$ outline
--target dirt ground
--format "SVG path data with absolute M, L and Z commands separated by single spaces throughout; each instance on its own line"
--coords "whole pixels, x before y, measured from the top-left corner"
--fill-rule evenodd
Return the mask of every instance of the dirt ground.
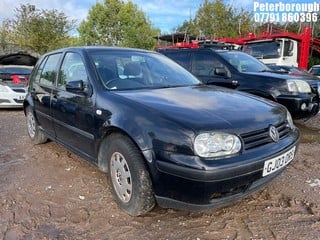
M 23 239 L 146 239 L 188 239 L 193 240 L 218 239 L 320 239 L 320 115 L 313 119 L 306 122 L 301 121 L 296 122 L 302 130 L 302 137 L 300 146 L 295 160 L 278 179 L 266 188 L 248 198 L 227 207 L 203 212 L 188 212 L 156 207 L 153 211 L 142 217 L 131 217 L 119 210 L 113 200 L 110 189 L 105 175 L 79 157 L 54 142 L 50 142 L 43 145 L 33 146 L 27 135 L 24 115 L 21 110 L 0 110 L 0 239 L 8 240 Z

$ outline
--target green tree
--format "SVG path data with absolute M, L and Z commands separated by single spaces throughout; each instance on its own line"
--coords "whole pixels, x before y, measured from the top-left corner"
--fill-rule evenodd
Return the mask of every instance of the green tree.
M 194 20 L 190 19 L 189 21 L 185 20 L 182 25 L 177 27 L 176 30 L 176 32 L 190 34 L 188 35 L 195 36 L 200 36 L 199 29 Z
M 11 39 L 13 38 L 11 37 L 12 33 L 10 27 L 10 22 L 8 20 L 4 20 L 6 21 L 3 21 L 0 27 L 0 51 L 4 51 L 8 49 L 9 49 L 12 44 Z
M 104 0 L 104 3 L 97 2 L 89 11 L 87 19 L 81 23 L 78 29 L 81 41 L 86 45 L 103 45 L 118 46 L 133 47 L 149 49 L 155 49 L 156 41 L 152 36 L 156 36 L 159 30 L 152 27 L 151 23 L 142 11 L 138 9 L 137 5 L 133 4 L 130 0 L 125 2 L 120 0 Z
M 197 31 L 202 35 L 208 37 L 236 37 L 240 35 L 245 35 L 249 33 L 253 25 L 252 18 L 252 13 L 248 12 L 243 9 L 239 10 L 229 5 L 226 5 L 223 0 L 213 0 L 215 1 L 204 0 L 197 12 L 194 21 L 194 25 L 198 27 Z
M 26 4 L 28 5 L 22 5 L 18 8 L 15 9 L 16 14 L 14 19 L 11 21 L 11 25 L 12 37 L 11 41 L 18 45 L 21 48 L 27 48 L 32 50 L 41 54 L 50 50 L 58 48 L 67 46 L 69 42 L 69 35 L 70 31 L 74 29 L 75 20 L 69 20 L 65 14 L 56 10 L 42 10 L 36 9 L 35 5 Z

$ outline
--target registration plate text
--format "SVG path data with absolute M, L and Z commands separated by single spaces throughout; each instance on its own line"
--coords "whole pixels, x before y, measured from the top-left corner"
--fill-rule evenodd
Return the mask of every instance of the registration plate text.
M 293 160 L 295 152 L 296 147 L 293 147 L 293 148 L 281 155 L 266 161 L 265 160 L 262 177 L 263 175 L 263 177 L 273 173 L 278 170 L 284 167 L 290 163 Z

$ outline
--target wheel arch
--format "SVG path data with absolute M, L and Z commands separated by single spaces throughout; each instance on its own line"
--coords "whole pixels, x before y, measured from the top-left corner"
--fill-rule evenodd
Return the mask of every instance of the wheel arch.
M 24 100 L 23 105 L 23 110 L 25 115 L 26 115 L 26 111 L 27 107 L 28 107 L 30 106 L 34 112 L 34 107 L 33 103 L 31 99 L 28 98 L 30 98 L 27 94 L 27 98 Z
M 136 146 L 144 160 L 144 162 L 147 168 L 148 168 L 144 154 L 142 152 L 144 147 L 146 143 L 145 142 L 138 144 L 138 142 L 134 139 L 140 139 L 140 136 L 135 136 L 135 137 L 124 130 L 122 128 L 114 126 L 111 126 L 106 129 L 105 130 L 103 137 L 102 137 L 98 148 L 97 163 L 98 166 L 101 171 L 106 172 L 108 171 L 108 164 L 107 159 L 103 157 L 105 156 L 107 142 L 113 134 L 117 134 L 121 135 L 130 139 L 135 146 Z
M 154 195 L 153 184 L 150 172 L 146 163 L 145 158 L 138 147 L 137 144 L 130 136 L 120 129 L 114 128 L 110 128 L 101 143 L 101 147 L 99 153 L 100 158 L 99 168 L 103 171 L 107 171 L 108 178 L 113 195 L 119 207 L 130 215 L 133 216 L 138 216 L 144 214 L 152 209 L 156 203 Z M 115 138 L 110 140 L 110 137 Z M 110 149 L 108 145 L 108 144 L 110 144 Z

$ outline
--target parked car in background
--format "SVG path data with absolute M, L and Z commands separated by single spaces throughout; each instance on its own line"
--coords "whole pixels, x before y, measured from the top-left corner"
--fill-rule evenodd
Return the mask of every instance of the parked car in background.
M 90 161 L 108 174 L 113 195 L 119 207 L 129 214 L 135 216 L 143 214 L 151 210 L 157 202 L 161 207 L 194 210 L 202 210 L 225 205 L 247 196 L 264 187 L 279 175 L 293 159 L 299 142 L 299 131 L 293 124 L 290 113 L 282 105 L 234 90 L 203 84 L 190 73 L 170 59 L 158 53 L 137 49 L 98 47 L 77 47 L 57 50 L 43 55 L 36 65 L 30 79 L 29 89 L 24 105 L 28 133 L 34 144 L 45 143 L 48 138 L 56 141 Z
M 34 67 L 29 66 L 9 65 L 3 65 L 1 66 L 0 67 L 0 79 L 5 82 L 6 81 L 11 81 L 16 84 L 22 84 L 26 85 L 28 83 L 29 77 L 33 68 Z
M 0 65 L 0 108 L 22 108 L 23 104 L 22 104 L 25 97 L 27 93 L 27 86 L 31 72 L 33 67 L 29 66 L 15 65 Z
M 306 71 L 294 66 L 274 65 L 267 65 L 270 69 L 277 72 L 277 73 L 286 74 L 287 74 L 303 78 L 306 82 L 307 81 L 313 90 L 315 92 L 318 94 L 318 98 L 320 98 L 320 79 L 314 75 Z
M 320 65 L 315 65 L 311 67 L 308 72 L 317 77 L 320 78 Z
M 320 85 L 318 81 L 313 82 L 312 87 L 304 76 L 297 76 L 289 74 L 280 74 L 273 71 L 264 64 L 252 56 L 240 51 L 224 50 L 218 50 L 208 47 L 204 48 L 182 49 L 173 49 L 168 48 L 158 49 L 159 52 L 174 60 L 192 73 L 201 80 L 204 84 L 212 84 L 230 88 L 242 91 L 263 97 L 279 103 L 285 106 L 290 112 L 295 119 L 309 118 L 315 115 L 319 112 L 319 101 Z

